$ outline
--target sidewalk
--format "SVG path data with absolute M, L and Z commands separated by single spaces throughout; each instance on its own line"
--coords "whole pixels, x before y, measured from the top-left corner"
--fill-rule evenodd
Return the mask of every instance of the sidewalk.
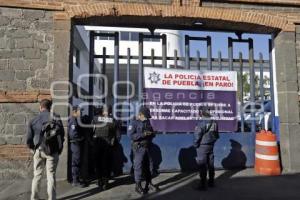
M 137 195 L 134 191 L 134 185 L 130 176 L 125 176 L 119 177 L 111 181 L 112 188 L 101 193 L 93 182 L 88 188 L 73 188 L 65 181 L 57 182 L 58 199 L 65 200 L 94 199 L 116 200 L 137 199 L 174 200 L 249 200 L 280 200 L 284 199 L 291 200 L 300 200 L 300 174 L 287 174 L 275 177 L 266 177 L 254 175 L 252 168 L 240 171 L 217 171 L 216 176 L 216 187 L 205 191 L 197 191 L 195 188 L 198 182 L 198 175 L 194 173 L 190 174 L 178 173 L 164 173 L 154 179 L 154 183 L 160 185 L 161 191 L 156 193 L 151 193 L 143 197 Z M 31 180 L 26 181 L 12 182 L 0 182 L 0 199 L 12 199 L 20 200 L 29 199 L 30 193 L 30 188 Z M 44 182 L 42 191 L 44 200 L 46 196 L 46 186 Z

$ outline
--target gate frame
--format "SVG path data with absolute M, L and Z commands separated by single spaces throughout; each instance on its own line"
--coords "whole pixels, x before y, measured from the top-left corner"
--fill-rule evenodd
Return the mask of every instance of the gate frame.
M 270 83 L 271 116 L 272 118 L 272 132 L 275 132 L 275 126 L 274 121 L 275 117 L 274 94 L 273 76 L 272 53 L 272 48 L 273 40 L 269 39 L 268 51 L 269 53 L 269 60 L 263 60 L 261 51 L 259 60 L 254 60 L 254 51 L 253 40 L 252 38 L 244 39 L 241 38 L 241 34 L 237 34 L 238 39 L 234 39 L 228 36 L 228 58 L 222 58 L 220 53 L 218 54 L 218 58 L 212 58 L 212 40 L 210 36 L 205 37 L 201 37 L 185 35 L 185 56 L 181 58 L 177 56 L 177 51 L 174 52 L 174 58 L 167 56 L 167 46 L 166 48 L 167 39 L 165 34 L 159 35 L 154 35 L 154 25 L 149 30 L 150 34 L 139 33 L 138 48 L 139 48 L 138 61 L 138 99 L 140 104 L 143 104 L 144 77 L 143 76 L 143 59 L 149 60 L 149 56 L 143 56 L 143 43 L 145 38 L 158 39 L 162 39 L 162 56 L 158 56 L 154 57 L 154 51 L 151 52 L 151 63 L 153 63 L 157 60 L 162 60 L 162 68 L 167 68 L 167 60 L 174 60 L 174 66 L 177 66 L 177 60 L 185 60 L 185 68 L 190 70 L 190 62 L 195 60 L 200 71 L 200 61 L 207 60 L 207 70 L 213 70 L 212 62 L 218 61 L 219 69 L 222 70 L 222 62 L 227 62 L 229 65 L 229 71 L 234 71 L 234 63 L 240 63 L 240 77 L 243 73 L 243 63 L 249 63 L 250 75 L 250 93 L 251 113 L 251 132 L 256 133 L 255 104 L 255 68 L 254 63 L 259 63 L 260 73 L 260 80 L 259 84 L 260 90 L 260 100 L 264 101 L 264 93 L 263 79 L 262 81 L 264 68 L 263 64 L 269 63 Z M 127 57 L 127 62 L 130 63 L 130 59 L 134 59 L 134 56 L 131 56 L 129 48 L 127 55 L 119 55 L 119 50 L 120 38 L 118 32 L 112 33 L 97 33 L 93 31 L 90 31 L 90 50 L 93 49 L 93 51 L 90 51 L 89 73 L 94 72 L 94 59 L 103 59 L 103 68 L 106 69 L 106 59 L 114 57 L 114 82 L 119 81 L 119 59 Z M 114 37 L 114 55 L 106 55 L 106 49 L 104 46 L 103 51 L 104 55 L 99 55 L 95 54 L 94 45 L 95 37 Z M 205 41 L 207 44 L 207 58 L 201 58 L 197 49 L 197 58 L 190 57 L 190 41 Z M 235 59 L 233 57 L 233 43 L 244 43 L 248 44 L 249 55 L 249 59 L 241 59 L 243 58 Z M 241 121 L 241 132 L 244 132 L 244 114 L 243 109 L 240 109 Z M 93 95 L 93 77 L 90 77 L 89 84 L 90 95 Z M 118 99 L 114 97 L 114 105 L 117 105 Z M 93 113 L 92 106 L 90 106 L 89 113 Z M 241 108 L 243 108 L 243 99 L 241 99 Z M 241 84 L 241 92 L 243 92 L 243 84 Z M 239 51 L 240 57 L 242 57 L 242 53 Z M 116 86 L 116 93 L 118 92 L 118 88 Z M 263 126 L 265 117 L 263 115 Z M 168 29 L 172 31 L 177 29 Z M 129 76 L 127 76 L 127 81 L 129 80 Z M 127 63 L 127 71 L 129 67 Z M 127 86 L 127 94 L 129 90 Z
M 273 64 L 273 68 L 277 70 L 272 72 L 277 76 L 273 76 L 279 81 L 274 81 L 274 85 L 281 90 L 282 87 L 286 88 L 284 93 L 280 92 L 274 95 L 279 96 L 278 103 L 280 105 L 284 105 L 288 102 L 292 102 L 292 105 L 287 108 L 298 114 L 296 115 L 279 107 L 278 111 L 281 116 L 284 115 L 284 121 L 280 122 L 281 136 L 280 141 L 282 141 L 281 149 L 283 165 L 284 170 L 289 171 L 293 170 L 300 171 L 300 160 L 291 153 L 297 149 L 299 153 L 299 146 L 296 141 L 290 134 L 295 135 L 300 131 L 298 112 L 300 108 L 292 106 L 297 102 L 298 105 L 298 94 L 297 97 L 293 94 L 289 95 L 287 86 L 288 82 L 285 83 L 280 77 L 279 70 L 282 66 L 283 70 L 288 70 L 288 75 L 284 76 L 284 80 L 287 80 L 287 76 L 293 75 L 291 83 L 294 88 L 295 83 L 293 81 L 298 79 L 293 76 L 296 75 L 294 71 L 296 67 L 295 48 L 295 44 L 288 43 L 291 41 L 295 41 L 295 32 L 290 32 L 294 28 L 285 28 L 273 29 L 273 42 L 272 46 Z M 63 67 L 66 66 L 72 66 L 71 60 L 71 45 L 72 47 L 71 39 L 72 27 L 76 24 L 78 19 L 75 19 L 70 16 L 66 16 L 65 13 L 57 13 L 54 18 L 54 41 L 55 45 L 54 54 L 55 59 L 53 73 L 56 80 L 70 81 L 72 72 L 71 67 Z M 67 166 L 67 151 L 64 150 L 61 161 L 59 163 L 59 169 L 57 175 L 60 178 L 65 179 L 67 176 L 67 171 L 65 166 Z M 288 67 L 287 62 L 283 59 L 281 60 L 277 58 L 285 51 L 278 50 L 281 47 L 293 53 L 289 54 L 285 54 L 292 64 L 292 67 Z M 64 109 L 60 109 L 56 112 L 66 116 L 68 115 L 68 111 Z M 54 103 L 59 101 L 68 102 L 70 99 L 61 100 L 53 98 Z M 70 87 L 64 87 L 68 90 Z M 98 17 L 102 17 L 98 15 Z

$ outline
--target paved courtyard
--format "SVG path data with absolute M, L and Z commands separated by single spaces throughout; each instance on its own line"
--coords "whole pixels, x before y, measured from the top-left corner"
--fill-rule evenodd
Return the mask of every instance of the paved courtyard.
M 182 200 L 236 200 L 280 200 L 284 199 L 291 200 L 300 200 L 300 174 L 285 174 L 281 176 L 271 177 L 266 177 L 255 175 L 252 168 L 240 171 L 217 171 L 216 180 L 216 187 L 205 191 L 199 191 L 194 188 L 198 182 L 198 176 L 194 173 L 187 174 L 183 173 L 163 173 L 158 177 L 154 179 L 154 183 L 160 185 L 161 192 L 152 192 L 145 196 L 137 195 L 134 191 L 134 185 L 130 176 L 126 176 L 119 177 L 111 181 L 111 188 L 103 193 L 99 191 L 96 184 L 92 183 L 88 188 L 73 188 L 65 181 L 58 181 L 58 199 L 63 200 L 96 199 L 107 199 L 116 200 L 137 199 Z M 29 199 L 31 180 L 24 180 L 22 181 L 1 181 L 0 199 L 22 200 Z M 46 186 L 44 182 L 42 193 L 42 197 L 46 199 Z

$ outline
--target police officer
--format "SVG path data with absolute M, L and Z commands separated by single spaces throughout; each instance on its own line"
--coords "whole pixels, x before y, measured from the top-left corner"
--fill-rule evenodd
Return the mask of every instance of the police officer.
M 81 112 L 80 108 L 78 106 L 74 106 L 73 109 L 72 114 L 68 120 L 68 131 L 70 142 L 71 155 L 72 177 L 72 184 L 75 188 L 76 187 L 78 186 L 83 187 L 83 183 L 82 185 L 79 180 L 80 174 L 81 162 L 81 144 L 83 140 L 83 134 L 79 125 L 78 122 L 80 120 Z
M 111 170 L 112 147 L 116 141 L 116 124 L 113 119 L 109 114 L 109 110 L 107 107 L 103 107 L 101 110 L 99 115 L 94 117 L 93 122 L 92 122 L 94 127 L 93 131 L 94 147 L 95 166 L 96 176 L 98 180 L 98 184 L 101 190 L 105 190 L 108 188 L 108 184 Z
M 213 120 L 211 120 L 210 110 L 206 107 L 200 107 L 199 111 L 199 115 L 201 119 L 195 128 L 194 139 L 194 145 L 197 151 L 197 156 L 196 160 L 199 167 L 200 177 L 200 181 L 199 190 L 206 190 L 207 186 L 212 187 L 214 186 L 214 178 L 215 174 L 214 163 L 214 157 L 213 150 L 215 142 L 219 138 L 218 127 L 217 123 Z M 207 184 L 207 169 L 209 173 L 209 179 Z
M 149 110 L 144 106 L 140 108 L 136 121 L 135 119 L 132 123 L 128 128 L 128 134 L 132 141 L 133 162 L 135 183 L 136 183 L 135 191 L 140 194 L 146 194 L 149 189 L 153 189 L 158 190 L 158 188 L 152 184 L 153 160 L 149 151 L 149 148 L 155 135 L 155 134 L 149 120 Z M 145 188 L 142 187 L 141 183 L 143 178 L 142 175 L 144 174 L 146 182 Z M 147 163 L 147 165 L 144 164 Z
M 83 134 L 83 140 L 81 144 L 81 158 L 82 156 L 81 163 L 81 178 L 85 186 L 88 186 L 94 174 L 94 170 L 93 159 L 94 161 L 93 154 L 93 150 L 92 152 L 93 146 L 93 135 L 92 137 L 93 132 L 93 128 L 91 124 L 92 123 L 92 119 L 93 118 L 88 115 L 83 115 L 81 118 L 83 126 L 82 128 L 81 126 L 81 130 Z

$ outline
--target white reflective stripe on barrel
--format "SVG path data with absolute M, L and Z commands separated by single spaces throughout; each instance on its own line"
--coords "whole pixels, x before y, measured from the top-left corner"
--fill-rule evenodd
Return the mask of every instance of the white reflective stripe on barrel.
M 255 153 L 255 157 L 260 159 L 267 160 L 279 160 L 279 156 L 277 155 L 271 155 L 273 156 L 269 155 L 265 155 L 257 153 Z
M 269 142 L 271 141 L 266 141 L 256 140 L 256 144 L 258 145 L 265 146 L 277 146 L 277 142 L 275 141 L 273 141 Z

